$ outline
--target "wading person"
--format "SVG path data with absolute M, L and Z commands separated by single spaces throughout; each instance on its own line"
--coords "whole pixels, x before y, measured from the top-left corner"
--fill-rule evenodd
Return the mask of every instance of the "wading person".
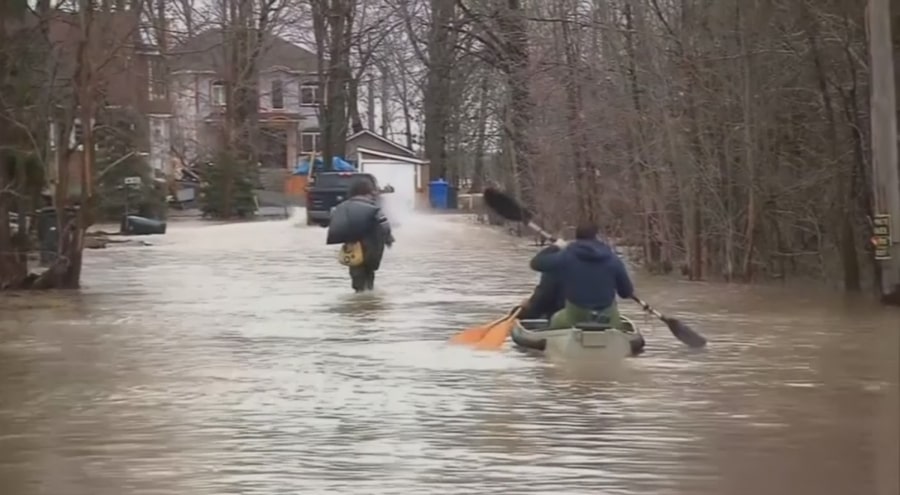
M 374 184 L 367 178 L 361 177 L 351 182 L 348 199 L 338 205 L 331 214 L 326 243 L 330 245 L 337 244 L 343 245 L 339 254 L 339 261 L 348 267 L 353 289 L 357 292 L 374 289 L 375 274 L 380 266 L 385 247 L 390 247 L 394 241 L 389 223 L 379 205 Z
M 530 262 L 531 269 L 544 273 L 555 273 L 562 282 L 565 301 L 565 307 L 554 314 L 550 322 L 550 328 L 554 329 L 571 327 L 580 322 L 590 321 L 599 318 L 607 321 L 613 328 L 620 328 L 621 321 L 616 302 L 616 295 L 622 298 L 632 298 L 634 289 L 624 263 L 610 246 L 598 239 L 598 229 L 592 225 L 580 225 L 575 232 L 575 240 L 567 244 L 559 241 L 554 249 L 546 249 L 538 253 Z

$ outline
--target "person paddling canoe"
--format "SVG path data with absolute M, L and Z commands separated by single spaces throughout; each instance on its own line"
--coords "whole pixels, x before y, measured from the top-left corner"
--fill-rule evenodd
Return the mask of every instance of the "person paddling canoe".
M 522 302 L 522 310 L 518 316 L 520 320 L 543 319 L 549 320 L 554 314 L 565 307 L 564 287 L 560 275 L 554 271 L 548 271 L 540 274 L 540 279 L 531 296 Z M 540 253 L 552 253 L 560 251 L 560 245 L 552 244 L 542 249 Z
M 598 316 L 607 319 L 611 327 L 620 328 L 621 321 L 616 302 L 616 295 L 624 299 L 633 297 L 634 289 L 625 265 L 612 248 L 598 238 L 598 229 L 589 223 L 576 227 L 574 242 L 567 243 L 558 240 L 554 250 L 546 249 L 538 253 L 530 262 L 531 268 L 544 274 L 549 273 L 557 274 L 562 282 L 566 306 L 553 315 L 549 325 L 551 329 L 568 328 L 580 322 L 593 320 Z
M 376 189 L 371 180 L 362 177 L 355 180 L 350 186 L 348 199 L 336 206 L 331 215 L 326 244 L 344 244 L 351 252 L 353 248 L 348 245 L 357 243 L 363 254 L 359 263 L 348 265 L 352 288 L 357 292 L 374 289 L 375 272 L 379 269 L 385 247 L 391 247 L 394 241 L 389 221 L 384 214 L 376 197 Z

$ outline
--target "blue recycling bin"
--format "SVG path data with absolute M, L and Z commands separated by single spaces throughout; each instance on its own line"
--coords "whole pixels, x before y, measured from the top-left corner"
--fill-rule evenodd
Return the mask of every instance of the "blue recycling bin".
M 432 209 L 449 209 L 449 193 L 450 187 L 449 183 L 440 178 L 429 183 L 429 202 Z

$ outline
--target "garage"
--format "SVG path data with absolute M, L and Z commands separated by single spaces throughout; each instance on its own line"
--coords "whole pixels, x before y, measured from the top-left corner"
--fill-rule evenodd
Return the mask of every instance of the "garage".
M 382 196 L 388 211 L 397 214 L 427 207 L 428 162 L 417 157 L 413 151 L 374 133 L 365 130 L 348 137 L 348 155 L 355 163 L 359 171 L 372 174 L 381 188 L 390 187 L 394 192 Z
M 392 216 L 399 216 L 414 210 L 420 205 L 420 192 L 424 190 L 423 176 L 422 169 L 427 165 L 424 161 L 409 157 L 395 156 L 373 150 L 358 148 L 357 165 L 360 172 L 368 173 L 375 177 L 380 188 L 393 190 L 382 196 L 385 209 Z

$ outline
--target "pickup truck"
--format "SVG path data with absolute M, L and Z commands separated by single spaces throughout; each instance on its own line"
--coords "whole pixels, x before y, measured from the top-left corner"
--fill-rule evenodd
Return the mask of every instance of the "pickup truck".
M 326 228 L 329 224 L 332 209 L 340 203 L 349 197 L 349 188 L 353 181 L 361 176 L 370 179 L 378 190 L 377 181 L 371 174 L 355 172 L 319 172 L 313 174 L 307 187 L 306 202 L 306 209 L 307 225 L 319 225 Z

